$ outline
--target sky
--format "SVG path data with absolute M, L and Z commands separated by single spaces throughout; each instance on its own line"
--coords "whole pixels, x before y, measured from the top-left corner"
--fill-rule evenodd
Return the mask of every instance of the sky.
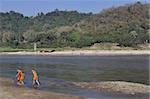
M 38 12 L 43 12 L 45 13 L 53 11 L 56 9 L 63 10 L 71 11 L 72 10 L 77 10 L 79 12 L 83 12 L 87 13 L 91 12 L 93 13 L 97 13 L 103 10 L 103 9 L 107 9 L 107 8 L 119 6 L 132 3 L 139 1 L 143 3 L 149 2 L 149 0 L 0 0 L 0 12 L 4 12 L 15 11 L 24 14 L 26 16 L 36 16 Z

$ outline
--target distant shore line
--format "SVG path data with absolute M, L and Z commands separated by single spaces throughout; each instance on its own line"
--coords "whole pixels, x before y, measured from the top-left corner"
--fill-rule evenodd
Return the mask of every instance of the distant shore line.
M 40 51 L 36 52 L 28 52 L 24 51 L 14 52 L 0 52 L 0 55 L 45 55 L 60 56 L 94 56 L 109 55 L 150 55 L 150 51 L 148 50 L 78 50 L 74 51 L 63 51 L 47 52 L 38 52 Z
M 52 56 L 50 55 L 55 56 L 94 56 L 109 55 L 150 55 L 150 51 L 148 50 L 78 50 L 74 51 L 62 51 L 46 52 L 38 52 L 40 51 L 36 52 L 28 52 L 24 51 L 16 52 L 0 52 L 0 55 L 48 55 Z

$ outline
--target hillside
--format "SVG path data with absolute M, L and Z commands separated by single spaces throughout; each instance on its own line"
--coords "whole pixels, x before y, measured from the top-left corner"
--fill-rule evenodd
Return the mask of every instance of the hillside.
M 107 42 L 113 43 L 117 43 L 121 46 L 126 46 L 135 47 L 139 44 L 149 43 L 149 16 L 148 14 L 149 4 L 143 4 L 139 2 L 136 2 L 138 3 L 126 5 L 118 7 L 114 7 L 107 9 L 106 9 L 101 12 L 97 14 L 87 13 L 80 13 L 76 11 L 60 11 L 57 9 L 54 11 L 45 14 L 41 12 L 36 16 L 34 17 L 23 16 L 25 15 L 13 11 L 7 12 L 6 13 L 0 12 L 0 46 L 7 46 L 21 48 L 28 48 L 32 47 L 32 46 L 35 41 L 38 45 L 38 47 L 79 47 L 79 48 L 93 45 L 94 43 Z
M 104 10 L 100 13 L 93 15 L 87 19 L 77 24 L 77 25 L 81 31 L 81 32 L 85 33 L 89 33 L 95 35 L 97 38 L 97 42 L 116 42 L 126 46 L 133 46 L 139 43 L 143 43 L 148 42 L 149 28 L 149 12 L 148 12 L 150 4 L 141 4 L 140 2 L 136 2 L 138 3 L 122 6 L 115 8 L 114 7 Z M 131 44 L 132 43 L 134 44 Z

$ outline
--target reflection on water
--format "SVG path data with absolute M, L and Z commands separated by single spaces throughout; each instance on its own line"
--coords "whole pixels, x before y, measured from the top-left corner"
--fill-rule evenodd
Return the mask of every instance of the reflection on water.
M 19 67 L 23 69 L 26 75 L 26 79 L 25 79 L 27 87 L 31 87 L 32 79 L 32 75 L 31 70 L 32 68 L 36 68 L 40 76 L 40 80 L 42 84 L 42 88 L 46 90 L 50 90 L 55 92 L 59 92 L 68 93 L 79 95 L 84 95 L 89 97 L 91 97 L 87 95 L 95 95 L 94 97 L 98 98 L 103 96 L 101 95 L 108 95 L 104 93 L 102 94 L 98 92 L 90 90 L 80 89 L 68 84 L 72 81 L 80 82 L 84 81 L 89 82 L 96 81 L 96 82 L 100 81 L 117 80 L 129 81 L 133 82 L 137 82 L 145 84 L 149 84 L 148 77 L 149 59 L 148 61 L 149 56 L 148 55 L 142 56 L 88 56 L 90 57 L 84 56 L 66 56 L 62 57 L 54 56 L 20 56 L 15 55 L 11 56 L 7 55 L 4 56 L 0 56 L 0 75 L 10 77 L 14 79 L 16 73 L 16 69 Z M 126 95 L 125 99 L 130 99 L 129 96 Z M 51 86 L 52 82 L 56 83 L 54 84 L 56 85 Z M 112 95 L 110 99 L 113 99 Z M 133 99 L 133 95 L 132 98 Z

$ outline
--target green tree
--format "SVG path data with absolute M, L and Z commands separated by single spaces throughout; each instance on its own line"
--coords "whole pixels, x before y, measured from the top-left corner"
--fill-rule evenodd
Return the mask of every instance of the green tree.
M 2 42 L 5 42 L 3 43 L 8 42 L 8 43 L 12 42 L 13 38 L 13 36 L 11 32 L 4 32 L 2 36 Z
M 23 36 L 26 41 L 30 42 L 34 42 L 36 38 L 37 35 L 34 30 L 26 30 L 28 31 L 24 32 Z

